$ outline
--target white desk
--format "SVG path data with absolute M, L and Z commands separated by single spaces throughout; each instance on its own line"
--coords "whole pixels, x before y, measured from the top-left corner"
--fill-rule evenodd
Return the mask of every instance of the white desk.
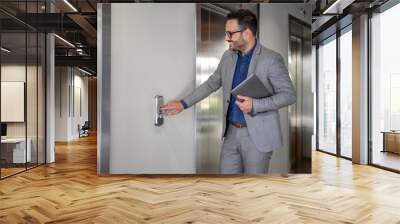
M 14 145 L 13 149 L 13 163 L 20 163 L 31 162 L 31 146 L 32 142 L 30 138 L 27 138 L 27 149 L 25 153 L 25 138 L 4 138 L 6 139 L 1 139 L 1 144 L 8 145 Z M 24 160 L 27 158 L 27 161 Z

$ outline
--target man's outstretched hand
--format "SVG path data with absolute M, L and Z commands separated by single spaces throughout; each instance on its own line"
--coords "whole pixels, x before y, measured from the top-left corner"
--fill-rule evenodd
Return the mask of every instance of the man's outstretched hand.
M 164 105 L 159 109 L 161 109 L 161 113 L 165 115 L 175 115 L 183 111 L 184 110 L 183 106 L 180 101 L 174 100 L 175 101 L 171 101 Z

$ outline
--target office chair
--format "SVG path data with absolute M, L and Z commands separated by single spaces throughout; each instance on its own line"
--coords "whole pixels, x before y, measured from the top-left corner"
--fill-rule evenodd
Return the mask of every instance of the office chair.
M 88 133 L 90 128 L 89 121 L 85 121 L 85 122 L 80 128 L 79 126 L 81 125 L 78 125 L 79 133 L 79 138 L 82 137 L 86 137 L 90 134 Z

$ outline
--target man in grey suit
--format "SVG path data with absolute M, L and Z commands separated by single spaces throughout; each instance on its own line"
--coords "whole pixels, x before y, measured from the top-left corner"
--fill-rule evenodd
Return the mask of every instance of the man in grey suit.
M 257 18 L 251 11 L 242 9 L 228 14 L 225 26 L 225 39 L 229 44 L 229 50 L 225 51 L 216 70 L 209 79 L 198 87 L 190 94 L 179 101 L 171 101 L 162 107 L 163 114 L 174 115 L 202 100 L 221 87 L 223 88 L 224 115 L 223 132 L 223 143 L 220 158 L 220 173 L 225 174 L 254 173 L 267 173 L 273 151 L 282 148 L 283 144 L 278 110 L 296 102 L 295 92 L 286 67 L 281 55 L 261 45 L 256 39 L 257 27 Z M 268 97 L 256 99 L 245 96 L 233 96 L 230 91 L 245 79 L 247 75 L 255 73 L 265 86 L 273 94 Z

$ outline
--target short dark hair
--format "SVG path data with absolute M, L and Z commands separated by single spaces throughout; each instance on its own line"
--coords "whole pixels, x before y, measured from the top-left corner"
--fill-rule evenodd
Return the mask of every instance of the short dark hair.
M 254 36 L 256 36 L 257 30 L 257 18 L 250 10 L 244 9 L 239 9 L 239 10 L 232 12 L 230 12 L 227 16 L 227 20 L 236 19 L 237 19 L 239 26 L 243 29 L 249 28 L 252 32 Z

